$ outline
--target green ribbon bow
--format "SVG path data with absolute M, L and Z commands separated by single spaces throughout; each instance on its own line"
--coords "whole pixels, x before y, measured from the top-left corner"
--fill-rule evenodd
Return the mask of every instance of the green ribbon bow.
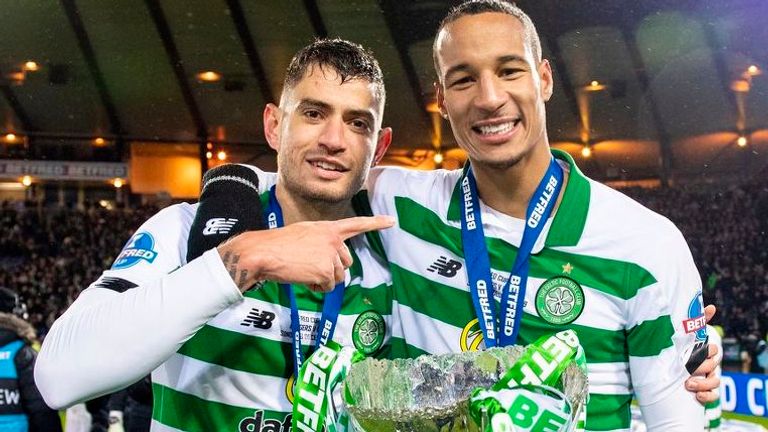
M 574 418 L 571 405 L 564 395 L 560 376 L 573 361 L 586 373 L 586 362 L 584 354 L 575 331 L 567 330 L 551 335 L 545 335 L 527 347 L 524 353 L 496 384 L 489 389 L 478 388 L 473 391 L 470 400 L 470 415 L 483 432 L 529 431 L 540 432 L 583 431 L 585 426 L 586 408 L 580 411 L 578 418 Z

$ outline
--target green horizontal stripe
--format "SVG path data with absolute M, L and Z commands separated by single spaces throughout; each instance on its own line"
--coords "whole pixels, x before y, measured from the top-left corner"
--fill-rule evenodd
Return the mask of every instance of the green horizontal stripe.
M 626 336 L 623 330 L 614 331 L 572 324 L 564 325 L 555 325 L 548 323 L 536 316 L 524 313 L 518 343 L 523 344 L 530 344 L 543 335 L 555 333 L 567 329 L 573 329 L 577 333 L 588 363 L 626 362 L 629 360 L 626 345 Z
M 393 264 L 391 264 L 395 295 L 399 303 L 427 316 L 460 329 L 476 317 L 470 293 L 434 282 Z M 609 362 L 626 362 L 628 357 L 624 330 L 615 331 L 572 324 L 566 325 L 552 325 L 538 317 L 524 313 L 520 333 L 520 343 L 525 344 L 531 343 L 544 334 L 549 334 L 566 329 L 574 329 L 578 334 L 588 362 L 604 363 Z
M 400 304 L 408 306 L 416 311 L 456 327 L 463 328 L 471 319 L 475 318 L 475 312 L 470 294 L 466 292 L 447 285 L 432 281 L 419 274 L 413 273 L 395 264 L 390 264 L 393 281 L 393 286 L 395 297 Z
M 600 431 L 620 429 L 629 429 L 631 422 L 631 417 L 630 406 L 632 395 L 614 395 L 590 394 L 590 399 L 587 406 L 587 414 L 586 429 L 593 431 Z
M 288 342 L 281 342 L 255 336 L 248 335 L 208 325 L 204 325 L 198 332 L 179 349 L 178 353 L 200 361 L 225 367 L 230 369 L 274 377 L 287 378 L 293 373 L 292 354 L 292 345 Z M 392 349 L 387 344 L 371 356 L 378 358 L 389 358 Z M 302 345 L 305 356 L 311 351 L 309 345 Z
M 627 332 L 628 336 L 627 340 L 630 356 L 643 357 L 655 356 L 661 353 L 661 351 L 673 345 L 672 337 L 674 334 L 674 329 L 670 318 L 667 314 L 653 320 L 645 321 L 635 326 Z
M 391 287 L 386 284 L 382 284 L 375 287 L 365 288 L 358 285 L 352 285 L 345 288 L 341 312 L 347 315 L 358 314 L 373 309 L 384 315 L 391 314 L 392 298 Z M 290 300 L 286 292 L 277 283 L 268 282 L 259 289 L 247 291 L 244 296 L 250 298 L 260 300 L 290 308 Z M 303 285 L 292 285 L 297 300 L 297 304 L 300 310 L 315 312 L 321 312 L 325 294 L 312 291 Z
M 391 340 L 390 350 L 391 348 L 389 359 L 404 358 L 415 358 L 420 356 L 429 354 L 429 353 L 419 348 L 412 345 L 407 344 L 405 340 L 401 338 L 397 338 L 393 337 Z
M 287 378 L 293 371 L 290 361 L 292 354 L 291 344 L 243 334 L 211 326 L 205 325 L 189 340 L 179 349 L 178 353 L 205 362 L 223 366 L 227 368 L 256 374 Z M 308 347 L 304 347 L 306 352 Z
M 563 274 L 562 266 L 569 262 L 573 268 L 569 276 L 581 284 L 622 299 L 626 300 L 636 296 L 638 290 L 656 282 L 650 273 L 636 264 L 617 260 L 569 253 L 546 248 L 531 257 L 529 276 L 546 279 Z M 444 248 L 459 256 L 463 256 L 461 234 L 461 229 L 445 224 L 439 216 L 429 209 L 407 197 L 395 197 L 399 226 L 405 231 L 427 242 Z M 517 254 L 517 248 L 499 239 L 486 237 L 492 268 L 502 271 L 509 271 Z
M 257 424 L 255 429 L 246 428 L 240 429 L 240 423 L 243 422 L 245 427 L 248 423 L 254 424 L 257 409 L 234 406 L 217 402 L 207 401 L 196 396 L 186 394 L 153 382 L 153 419 L 165 425 L 188 432 L 236 431 L 243 430 L 261 430 Z M 261 410 L 257 411 L 262 411 L 261 422 L 262 427 L 275 426 L 277 428 L 265 430 L 281 430 L 278 424 L 284 422 L 289 413 Z

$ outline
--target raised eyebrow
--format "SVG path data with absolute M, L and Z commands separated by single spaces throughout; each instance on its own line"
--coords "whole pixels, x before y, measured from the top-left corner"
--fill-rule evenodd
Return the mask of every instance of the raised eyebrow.
M 302 99 L 298 104 L 297 108 L 314 108 L 325 111 L 328 111 L 332 109 L 331 105 L 325 102 L 319 100 L 311 99 Z

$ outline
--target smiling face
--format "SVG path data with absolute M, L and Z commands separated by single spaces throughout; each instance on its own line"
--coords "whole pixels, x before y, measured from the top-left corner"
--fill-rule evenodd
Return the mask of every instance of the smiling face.
M 374 159 L 379 160 L 389 143 L 390 130 L 381 131 L 383 104 L 376 96 L 375 86 L 362 78 L 349 79 L 343 82 L 337 72 L 331 68 L 312 65 L 301 80 L 282 94 L 281 108 L 269 103 L 264 113 L 265 131 L 270 146 L 278 152 L 278 167 L 279 183 L 290 193 L 301 200 L 334 203 L 346 202 L 361 189 Z
M 440 82 L 437 86 L 438 105 L 449 120 L 458 143 L 467 153 L 473 164 L 505 169 L 531 157 L 550 158 L 546 133 L 545 103 L 552 94 L 552 76 L 549 64 L 546 60 L 538 61 L 525 37 L 524 25 L 515 17 L 505 13 L 491 12 L 464 16 L 446 25 L 438 34 L 435 49 Z

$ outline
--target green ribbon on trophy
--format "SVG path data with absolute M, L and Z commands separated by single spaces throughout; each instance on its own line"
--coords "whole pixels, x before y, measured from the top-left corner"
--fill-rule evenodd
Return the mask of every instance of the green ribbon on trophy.
M 333 341 L 328 341 L 325 345 L 321 345 L 303 364 L 300 369 L 299 375 L 295 383 L 295 399 L 293 407 L 292 426 L 294 431 L 307 431 L 322 432 L 325 428 L 326 432 L 336 432 L 338 425 L 344 425 L 346 421 L 345 414 L 337 412 L 338 407 L 334 405 L 334 391 L 347 375 L 348 371 L 352 364 L 364 359 L 365 355 L 350 347 L 344 347 Z
M 571 405 L 563 393 L 560 377 L 570 363 L 575 362 L 586 374 L 586 360 L 577 336 L 574 330 L 566 330 L 553 335 L 544 336 L 528 346 L 523 354 L 498 382 L 489 389 L 478 388 L 473 391 L 470 400 L 470 414 L 473 420 L 482 427 L 483 432 L 529 431 L 534 432 L 583 431 L 585 426 L 586 408 L 580 411 L 578 418 L 574 419 Z

